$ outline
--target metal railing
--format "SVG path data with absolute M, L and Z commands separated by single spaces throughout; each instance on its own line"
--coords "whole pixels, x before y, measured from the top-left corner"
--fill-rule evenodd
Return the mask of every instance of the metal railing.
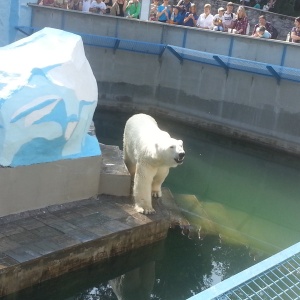
M 295 300 L 300 299 L 300 242 L 292 246 L 251 267 L 233 276 L 210 288 L 188 299 L 191 300 L 209 300 L 213 299 L 220 300 L 244 300 L 248 299 L 257 300 Z
M 281 80 L 300 82 L 300 69 L 265 63 L 257 61 L 242 59 L 230 56 L 223 55 L 200 51 L 190 49 L 171 45 L 155 43 L 124 39 L 113 37 L 101 36 L 77 32 L 71 32 L 80 35 L 85 45 L 113 49 L 114 51 L 118 50 L 129 51 L 147 54 L 157 55 L 161 57 L 167 48 L 182 64 L 184 60 L 200 63 L 207 64 L 223 68 L 227 74 L 231 70 L 235 70 L 274 78 L 279 84 Z M 38 28 L 24 26 L 18 26 L 15 28 L 26 35 L 29 35 L 41 29 Z

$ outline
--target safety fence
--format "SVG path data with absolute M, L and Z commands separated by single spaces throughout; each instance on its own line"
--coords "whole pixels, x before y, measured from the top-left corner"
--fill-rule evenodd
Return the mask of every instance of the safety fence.
M 218 300 L 244 300 L 248 299 L 255 300 L 295 300 L 300 299 L 300 242 L 290 247 L 251 267 L 196 295 L 187 300 L 209 300 L 213 299 Z
M 167 48 L 182 64 L 185 60 L 198 63 L 207 64 L 214 66 L 223 68 L 227 74 L 231 70 L 241 71 L 274 78 L 279 84 L 281 80 L 300 82 L 300 69 L 271 64 L 229 56 L 200 51 L 185 48 L 172 45 L 146 42 L 106 36 L 101 36 L 77 32 L 71 32 L 81 36 L 84 44 L 90 46 L 112 49 L 115 51 L 119 50 L 136 52 L 139 53 L 156 55 L 161 57 Z M 23 26 L 17 26 L 16 29 L 28 36 L 42 28 L 38 28 Z

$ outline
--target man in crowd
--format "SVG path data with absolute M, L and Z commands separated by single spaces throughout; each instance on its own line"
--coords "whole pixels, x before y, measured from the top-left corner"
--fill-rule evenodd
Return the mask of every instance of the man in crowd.
M 252 36 L 255 36 L 257 34 L 257 30 L 258 28 L 263 26 L 271 35 L 271 39 L 276 39 L 278 35 L 278 34 L 277 30 L 274 28 L 270 22 L 266 21 L 266 17 L 264 15 L 260 15 L 262 16 L 259 16 L 259 20 L 258 24 L 255 25 L 253 31 Z
M 236 14 L 233 11 L 234 6 L 232 2 L 228 2 L 226 8 L 226 10 L 223 16 L 223 27 L 225 32 L 226 32 L 233 27 L 234 22 L 236 18 Z

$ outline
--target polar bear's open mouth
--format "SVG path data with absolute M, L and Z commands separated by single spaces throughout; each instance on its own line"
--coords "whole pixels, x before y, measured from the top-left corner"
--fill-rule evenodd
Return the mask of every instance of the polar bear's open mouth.
M 179 154 L 178 152 L 178 157 L 176 158 L 173 159 L 175 160 L 177 164 L 182 164 L 185 156 L 185 152 L 180 152 Z
M 174 158 L 175 162 L 178 164 L 182 164 L 183 163 L 184 157 L 182 158 Z

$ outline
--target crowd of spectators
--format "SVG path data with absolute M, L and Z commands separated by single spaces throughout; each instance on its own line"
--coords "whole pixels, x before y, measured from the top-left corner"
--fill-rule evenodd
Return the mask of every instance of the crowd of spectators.
M 90 12 L 91 13 L 96 13 L 101 15 L 108 14 L 121 17 L 134 18 L 139 18 L 140 13 L 141 9 L 141 4 L 139 0 L 129 0 L 131 1 L 123 0 L 39 0 L 38 4 L 42 6 L 48 6 L 65 9 L 81 11 L 86 13 Z
M 197 16 L 197 9 L 195 4 L 190 2 L 190 0 L 181 0 L 171 9 L 168 4 L 168 0 L 163 0 L 163 4 L 159 5 L 158 0 L 153 0 L 151 7 L 149 20 L 152 21 L 164 22 L 179 25 L 194 27 L 211 30 L 243 35 L 250 35 L 250 26 L 244 6 L 239 6 L 236 12 L 234 12 L 234 5 L 232 2 L 228 2 L 226 8 L 220 7 L 218 9 L 218 13 L 214 15 L 211 14 L 211 4 L 205 4 L 203 13 Z M 277 30 L 268 22 L 266 22 L 265 16 L 259 16 L 259 21 L 251 35 L 254 37 L 263 38 L 276 38 L 278 34 Z
M 250 32 L 250 25 L 244 5 L 240 5 L 235 13 L 234 11 L 234 5 L 232 2 L 228 2 L 226 8 L 220 7 L 218 9 L 218 13 L 214 15 L 211 14 L 211 4 L 205 4 L 203 13 L 198 16 L 196 5 L 189 0 L 179 0 L 179 2 L 171 8 L 167 0 L 163 0 L 163 4 L 159 4 L 158 0 L 154 0 L 151 5 L 149 21 L 154 21 L 163 22 L 171 24 L 180 25 L 230 33 L 234 34 L 247 35 L 258 38 L 272 39 L 276 39 L 278 35 L 278 31 L 271 23 L 267 21 L 265 15 L 260 16 L 252 32 Z M 300 43 L 300 17 L 295 18 L 295 25 L 290 32 L 288 41 L 298 43 Z M 273 6 L 276 0 L 268 2 L 268 5 Z M 241 3 L 245 4 L 248 1 L 241 0 Z
M 226 8 L 218 7 L 218 13 L 214 15 L 211 14 L 211 5 L 205 3 L 203 13 L 197 14 L 197 6 L 189 0 L 179 0 L 177 4 L 173 6 L 169 5 L 169 0 L 164 0 L 160 5 L 159 0 L 152 0 L 149 16 L 149 21 L 153 21 L 172 24 L 224 32 L 228 32 L 233 34 L 250 35 L 257 38 L 276 39 L 278 35 L 278 31 L 271 23 L 267 21 L 264 15 L 260 16 L 257 24 L 255 25 L 252 33 L 250 33 L 250 26 L 244 5 L 250 5 L 250 0 L 240 0 L 241 4 L 234 13 L 234 5 L 231 1 L 227 3 Z M 56 7 L 66 9 L 102 14 L 109 14 L 115 16 L 139 19 L 141 8 L 140 0 L 48 0 L 39 0 L 38 4 L 40 5 Z M 295 23 L 288 36 L 287 41 L 300 43 L 300 17 L 296 17 Z M 267 2 L 270 6 L 274 5 L 275 0 Z M 258 3 L 261 3 L 261 0 L 254 0 Z

